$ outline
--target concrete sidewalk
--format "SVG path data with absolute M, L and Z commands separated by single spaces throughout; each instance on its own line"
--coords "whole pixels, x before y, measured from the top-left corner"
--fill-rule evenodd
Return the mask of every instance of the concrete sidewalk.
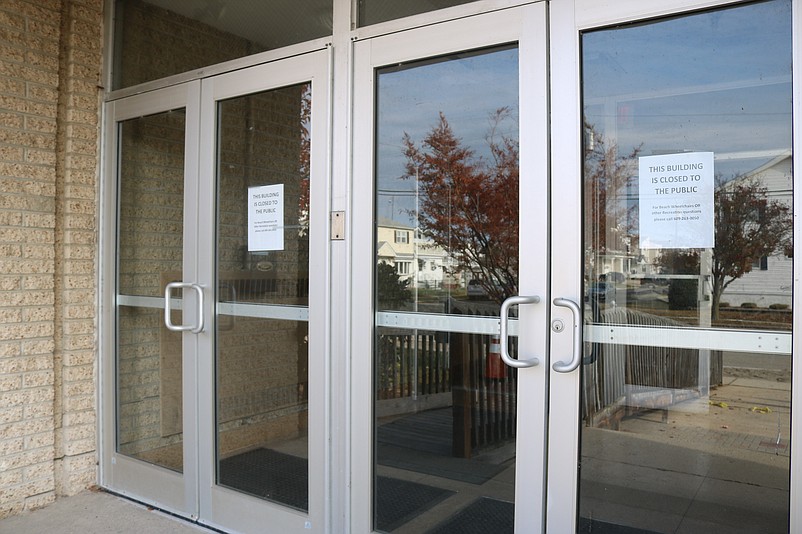
M 149 533 L 194 534 L 216 532 L 134 502 L 102 491 L 85 491 L 75 496 L 60 499 L 44 508 L 30 512 L 0 520 L 0 533 L 5 534 L 137 534 Z

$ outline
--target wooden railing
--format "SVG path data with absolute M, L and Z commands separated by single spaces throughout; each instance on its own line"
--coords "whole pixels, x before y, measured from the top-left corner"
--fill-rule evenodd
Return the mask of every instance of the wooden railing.
M 415 334 L 411 332 L 381 334 L 377 340 L 376 400 L 380 401 L 417 397 L 419 406 L 424 404 L 424 397 L 448 394 L 447 405 L 451 405 L 453 411 L 452 426 L 452 451 L 455 456 L 470 457 L 473 451 L 505 442 L 515 436 L 517 372 L 505 365 L 497 366 L 488 363 L 488 359 L 497 358 L 490 354 L 490 336 L 477 334 L 445 333 Z M 511 338 L 510 349 L 514 355 L 517 350 L 517 339 Z
M 378 337 L 377 381 L 377 399 L 381 400 L 447 392 L 451 391 L 450 376 L 450 354 L 447 334 L 407 334 L 382 335 Z
M 590 354 L 586 353 L 582 371 L 583 405 L 584 416 L 588 425 L 616 427 L 622 417 L 639 409 L 667 409 L 674 404 L 701 395 L 709 387 L 720 384 L 722 379 L 721 353 L 714 351 L 709 352 L 709 368 L 700 373 L 700 350 L 671 347 L 656 347 L 598 343 L 593 345 Z M 645 326 L 686 326 L 676 321 L 626 308 L 614 308 L 601 313 L 601 322 L 622 325 Z

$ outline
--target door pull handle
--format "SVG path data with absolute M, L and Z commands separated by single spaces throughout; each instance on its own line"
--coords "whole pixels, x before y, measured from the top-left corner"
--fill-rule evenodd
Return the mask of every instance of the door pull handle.
M 203 287 L 195 283 L 175 282 L 171 282 L 166 285 L 165 290 L 164 322 L 167 329 L 174 332 L 181 332 L 188 331 L 196 334 L 202 332 L 204 328 L 204 317 L 203 313 L 204 307 Z M 171 297 L 173 289 L 191 289 L 196 291 L 198 296 L 197 302 L 198 310 L 197 316 L 198 320 L 196 325 L 174 325 L 171 321 L 170 315 L 172 311 L 171 302 Z
M 508 330 L 509 308 L 514 305 L 527 304 L 535 304 L 540 302 L 540 297 L 536 296 L 514 296 L 508 298 L 502 303 L 500 313 L 500 351 L 501 357 L 505 364 L 514 368 L 524 368 L 533 367 L 539 364 L 538 358 L 533 358 L 526 360 L 520 360 L 510 357 L 508 349 Z
M 563 298 L 556 298 L 552 301 L 554 305 L 567 308 L 571 310 L 573 318 L 572 329 L 573 337 L 572 359 L 567 363 L 560 361 L 553 364 L 553 370 L 562 373 L 568 373 L 573 371 L 578 368 L 582 360 L 581 311 L 579 307 L 574 301 Z

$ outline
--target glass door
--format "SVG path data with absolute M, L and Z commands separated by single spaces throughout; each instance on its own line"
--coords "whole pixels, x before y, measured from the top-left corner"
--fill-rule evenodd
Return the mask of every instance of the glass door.
M 529 532 L 541 530 L 545 422 L 547 210 L 545 4 L 537 4 L 355 43 L 355 165 L 353 305 L 353 355 L 352 526 L 354 532 Z
M 211 288 L 207 311 L 214 319 L 209 335 L 200 340 L 199 403 L 200 419 L 201 517 L 208 524 L 235 531 L 255 532 L 269 522 L 274 532 L 319 531 L 323 529 L 324 448 L 327 429 L 324 404 L 326 268 L 328 255 L 327 222 L 328 52 L 322 51 L 204 80 L 202 92 L 201 187 L 199 233 L 205 237 L 199 245 L 200 278 Z
M 104 410 L 104 431 L 103 481 L 113 490 L 147 502 L 158 502 L 161 508 L 183 515 L 196 516 L 197 455 L 194 368 L 197 360 L 197 336 L 204 329 L 200 309 L 202 288 L 197 283 L 195 236 L 197 213 L 197 155 L 200 82 L 193 82 L 111 103 L 108 109 L 109 166 L 106 193 L 106 222 L 115 230 L 105 241 L 107 256 L 117 258 L 107 263 L 103 281 L 109 285 L 104 293 L 104 375 L 112 378 L 103 381 L 105 399 L 114 399 L 113 409 Z
M 554 198 L 567 199 L 566 210 L 553 210 L 553 289 L 583 301 L 583 356 L 577 372 L 551 372 L 548 532 L 794 532 L 791 506 L 792 399 L 792 333 L 794 321 L 794 238 L 792 1 L 768 0 L 684 12 L 680 1 L 668 12 L 643 13 L 641 4 L 625 3 L 601 15 L 581 2 L 554 10 L 552 24 L 563 39 L 553 45 L 553 65 L 574 55 L 579 67 L 555 67 L 553 111 L 566 122 L 554 125 L 553 138 L 575 141 L 555 146 L 553 162 L 569 161 L 566 181 L 554 180 Z M 568 348 L 559 334 L 552 334 L 552 360 Z M 555 235 L 567 228 L 571 237 L 560 244 Z M 578 93 L 557 89 L 578 86 Z
M 325 368 L 328 172 L 327 168 L 329 52 L 319 51 L 110 103 L 110 169 L 118 179 L 111 189 L 117 262 L 109 272 L 117 293 L 109 299 L 115 312 L 110 368 L 114 378 L 104 393 L 116 401 L 105 422 L 116 431 L 107 437 L 103 482 L 114 490 L 169 511 L 227 531 L 254 532 L 268 520 L 277 532 L 322 531 L 324 523 Z

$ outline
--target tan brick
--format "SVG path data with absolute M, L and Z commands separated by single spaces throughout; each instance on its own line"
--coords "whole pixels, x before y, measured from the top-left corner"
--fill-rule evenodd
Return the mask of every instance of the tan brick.
M 67 413 L 63 416 L 62 423 L 65 427 L 67 426 L 88 425 L 94 427 L 96 423 L 96 419 L 94 411 L 85 411 L 81 412 L 77 412 Z
M 0 425 L 0 440 L 3 440 L 52 430 L 53 421 L 49 418 L 43 418 L 41 419 L 27 420 L 19 422 L 14 422 Z M 33 462 L 28 462 L 20 465 L 29 465 Z M 0 458 L 0 469 L 2 466 L 2 458 Z
M 55 257 L 55 248 L 51 245 L 25 245 L 23 248 L 23 258 L 30 259 L 53 260 Z
M 54 414 L 54 407 L 52 401 L 47 403 L 29 404 L 24 407 L 24 411 L 25 417 L 31 419 L 33 418 L 48 417 L 52 418 Z
M 15 290 L 20 289 L 22 285 L 22 281 L 20 277 L 8 276 L 0 277 L 0 290 L 5 291 L 11 291 Z
M 38 165 L 55 166 L 56 162 L 56 155 L 54 151 L 44 150 L 27 150 L 25 156 L 25 162 L 28 163 Z
M 74 395 L 63 400 L 63 408 L 65 412 L 72 411 L 76 411 L 94 409 L 95 403 L 95 399 L 93 395 Z
M 51 371 L 40 371 L 36 372 L 28 372 L 23 375 L 23 387 L 28 388 L 32 388 L 51 385 L 54 383 L 54 373 Z
M 0 211 L 0 226 L 18 226 L 22 225 L 23 215 L 18 212 Z
M 24 503 L 21 501 L 0 504 L 0 519 L 3 519 L 18 514 L 24 510 Z
M 54 288 L 54 280 L 52 275 L 48 274 L 49 275 L 28 275 L 23 277 L 22 284 L 25 290 L 49 290 Z
M 93 349 L 95 345 L 94 340 L 94 336 L 83 335 L 85 336 L 71 336 L 65 340 L 64 345 L 64 350 L 69 351 L 73 351 L 87 349 Z
M 0 342 L 0 357 L 4 357 L 17 356 L 21 354 L 21 344 L 17 341 L 10 342 Z
M 24 126 L 25 130 L 49 134 L 56 134 L 57 124 L 55 118 L 46 118 L 34 116 L 26 116 L 25 119 Z
M 26 450 L 36 449 L 44 447 L 49 447 L 54 445 L 54 434 L 52 430 L 48 430 L 50 431 L 29 435 L 24 438 L 25 446 Z M 45 464 L 40 464 L 40 466 L 45 465 L 52 471 L 52 463 L 49 462 Z M 28 474 L 29 467 L 25 468 L 27 478 L 34 478 Z
M 8 325 L 6 328 L 0 329 L 0 340 L 25 339 L 34 338 L 49 337 L 53 335 L 53 324 L 48 322 L 43 323 L 21 324 Z
M 5 472 L 0 472 L 0 487 L 7 487 L 21 484 L 23 481 L 23 469 L 16 469 Z M 22 439 L 15 440 L 10 440 L 6 442 L 0 442 L 0 456 L 4 456 L 10 454 L 17 453 L 22 451 Z
M 0 424 L 10 423 L 22 420 L 24 415 L 24 408 L 21 406 L 7 406 L 0 410 Z
M 58 92 L 57 88 L 38 84 L 27 84 L 27 97 L 36 100 L 40 100 L 52 106 L 58 99 Z M 31 56 L 36 58 L 43 57 L 41 54 L 29 54 L 29 58 L 25 58 L 32 64 L 38 64 L 31 60 Z M 52 61 L 52 57 L 45 56 L 48 61 Z
M 37 355 L 51 355 L 55 348 L 53 339 L 41 339 L 39 340 L 28 340 L 22 341 L 21 346 L 22 354 L 29 356 L 27 360 L 33 362 L 39 361 L 37 358 L 30 358 L 30 356 Z
M 55 319 L 55 311 L 53 307 L 42 307 L 28 308 L 26 307 L 23 311 L 23 316 L 25 321 L 34 322 L 51 321 Z
M 22 383 L 22 375 L 7 375 L 5 376 L 0 376 L 0 392 L 4 392 L 21 389 Z
M 74 383 L 66 384 L 64 388 L 65 395 L 70 397 L 77 396 L 84 396 L 93 394 L 94 390 L 94 384 L 90 382 L 78 382 Z
M 4 358 L 0 360 L 0 375 L 10 375 L 23 372 L 25 368 L 25 360 L 21 358 Z
M 0 93 L 13 94 L 11 95 L 24 96 L 25 94 L 25 83 L 20 80 L 0 77 Z M 0 53 L 2 53 L 2 48 L 0 45 Z
M 27 511 L 32 511 L 40 509 L 56 501 L 56 495 L 54 491 L 50 491 L 45 493 L 31 496 L 26 498 L 24 502 L 24 509 Z
M 12 27 L 19 30 L 25 30 L 25 18 L 17 13 L 13 13 L 6 10 L 11 6 L 7 6 L 5 10 L 0 10 L 0 25 Z
M 0 274 L 17 273 L 21 272 L 34 273 L 42 273 L 53 272 L 53 267 L 52 262 L 28 261 L 0 260 Z
M 95 450 L 95 436 L 93 435 L 85 439 L 77 440 L 71 440 L 65 444 L 64 449 L 65 454 L 76 455 L 87 453 Z M 94 428 L 92 428 L 93 432 Z
M 19 245 L 7 245 L 0 244 L 0 255 L 7 257 L 15 257 L 22 258 L 22 247 Z
M 24 360 L 25 363 L 24 368 L 24 372 L 30 372 L 48 370 L 53 370 L 53 359 L 52 355 L 48 354 L 49 355 L 27 356 Z
M 83 320 L 72 320 L 68 321 L 64 321 L 62 325 L 63 333 L 66 335 L 77 335 L 90 334 L 94 337 L 95 330 L 96 326 L 94 322 Z M 66 362 L 65 360 L 65 365 L 70 365 Z

